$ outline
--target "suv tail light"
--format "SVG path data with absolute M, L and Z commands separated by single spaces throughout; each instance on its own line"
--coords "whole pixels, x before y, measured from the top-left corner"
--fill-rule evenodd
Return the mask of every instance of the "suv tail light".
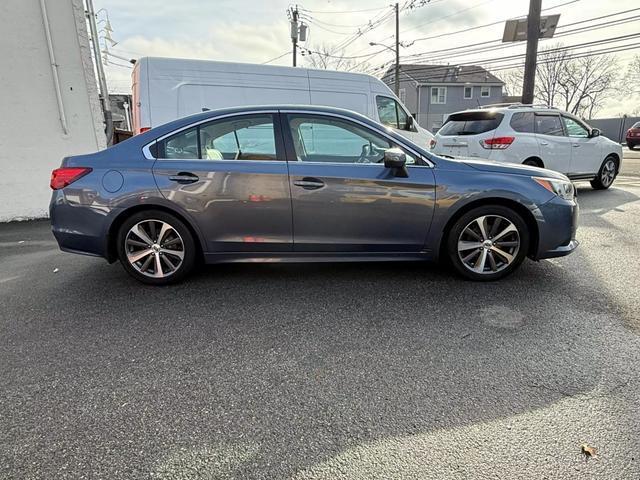
M 516 137 L 504 136 L 506 137 L 497 137 L 481 140 L 480 141 L 481 146 L 486 149 L 506 149 L 512 144 Z
M 87 167 L 62 167 L 52 171 L 50 185 L 53 190 L 59 190 L 71 184 L 92 171 L 92 169 Z

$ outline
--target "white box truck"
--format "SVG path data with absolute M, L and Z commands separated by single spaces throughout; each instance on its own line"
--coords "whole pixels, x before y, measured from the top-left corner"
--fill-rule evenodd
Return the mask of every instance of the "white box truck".
M 155 57 L 143 57 L 137 62 L 132 73 L 133 89 L 133 127 L 136 134 L 181 117 L 203 111 L 238 106 L 284 104 L 323 105 L 343 108 L 355 111 L 390 127 L 424 148 L 428 148 L 433 135 L 419 126 L 401 102 L 381 80 L 367 74 L 279 66 Z

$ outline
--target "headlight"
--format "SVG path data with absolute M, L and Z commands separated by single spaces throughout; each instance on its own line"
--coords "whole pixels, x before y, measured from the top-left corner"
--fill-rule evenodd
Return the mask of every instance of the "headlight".
M 558 196 L 564 199 L 569 201 L 573 200 L 575 196 L 575 192 L 574 187 L 571 181 L 551 178 L 541 177 L 532 177 L 532 179 L 546 189 Z

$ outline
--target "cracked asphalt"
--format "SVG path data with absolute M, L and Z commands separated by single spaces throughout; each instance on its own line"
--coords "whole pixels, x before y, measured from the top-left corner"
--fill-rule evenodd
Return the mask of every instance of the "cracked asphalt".
M 640 479 L 640 255 L 640 161 L 631 160 L 610 191 L 596 192 L 581 183 L 578 194 L 581 207 L 580 248 L 573 256 L 536 263 L 527 261 L 516 274 L 499 283 L 479 284 L 461 280 L 443 267 L 419 264 L 224 265 L 208 267 L 187 282 L 170 288 L 145 287 L 130 279 L 119 265 L 59 252 L 45 221 L 0 225 L 0 479 L 194 479 L 243 478 L 286 479 Z M 583 443 L 597 448 L 597 458 L 589 460 L 580 453 Z

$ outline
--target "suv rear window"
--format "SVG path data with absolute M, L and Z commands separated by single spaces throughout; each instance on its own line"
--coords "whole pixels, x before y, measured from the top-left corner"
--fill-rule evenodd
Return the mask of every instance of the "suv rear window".
M 504 116 L 502 113 L 492 112 L 464 112 L 451 115 L 438 133 L 445 136 L 474 135 L 484 133 L 496 129 L 500 124 Z

